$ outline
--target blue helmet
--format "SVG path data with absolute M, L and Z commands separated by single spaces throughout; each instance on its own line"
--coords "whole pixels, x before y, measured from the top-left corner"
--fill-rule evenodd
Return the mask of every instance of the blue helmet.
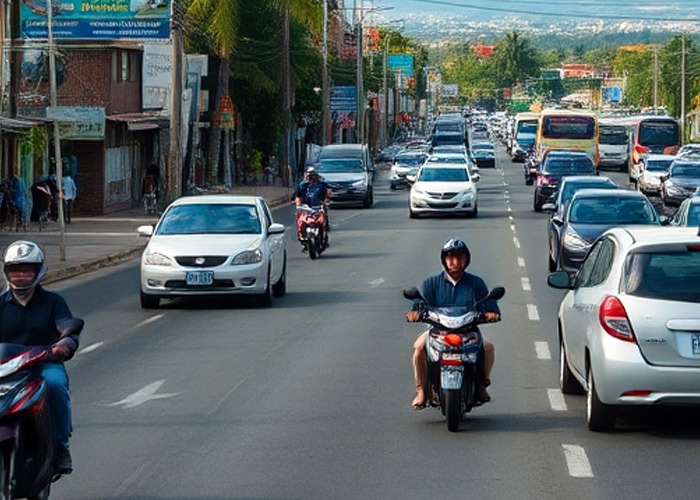
M 452 252 L 457 253 L 462 253 L 466 254 L 467 258 L 465 268 L 469 266 L 471 259 L 471 255 L 469 250 L 465 242 L 461 240 L 452 238 L 443 245 L 441 252 L 441 262 L 444 268 L 445 266 L 445 259 L 448 253 Z

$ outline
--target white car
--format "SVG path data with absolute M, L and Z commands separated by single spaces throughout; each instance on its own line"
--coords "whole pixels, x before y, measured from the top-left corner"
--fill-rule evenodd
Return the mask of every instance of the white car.
M 478 212 L 478 202 L 477 189 L 475 183 L 478 179 L 478 174 L 472 174 L 467 164 L 443 163 L 426 163 L 421 167 L 411 188 L 409 199 L 409 217 L 414 218 L 422 214 L 463 214 L 474 218 Z
M 138 228 L 139 235 L 151 237 L 141 257 L 140 282 L 141 307 L 149 309 L 158 308 L 160 299 L 182 296 L 241 294 L 257 296 L 261 305 L 270 306 L 273 296 L 282 296 L 286 290 L 286 255 L 285 226 L 274 222 L 269 208 L 260 196 L 206 195 L 180 198 L 168 206 L 156 226 L 142 226 Z
M 648 154 L 643 158 L 640 166 L 639 185 L 640 190 L 645 194 L 649 194 L 653 193 L 660 194 L 661 190 L 661 176 L 667 173 L 672 162 L 676 159 L 675 155 Z
M 614 430 L 618 405 L 700 405 L 700 238 L 696 227 L 677 227 L 629 226 L 614 228 L 603 234 L 594 244 L 577 274 L 573 275 L 560 271 L 549 276 L 548 285 L 569 290 L 561 302 L 558 314 L 558 331 L 560 358 L 560 384 L 563 394 L 576 394 L 583 388 L 587 394 L 587 423 L 590 431 Z

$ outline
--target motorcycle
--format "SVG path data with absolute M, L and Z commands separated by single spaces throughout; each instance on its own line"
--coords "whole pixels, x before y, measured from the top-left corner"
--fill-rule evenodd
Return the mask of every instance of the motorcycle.
M 470 307 L 432 307 L 426 303 L 417 289 L 413 287 L 404 291 L 404 297 L 415 302 L 415 308 L 419 314 L 419 321 L 430 325 L 426 347 L 428 388 L 426 405 L 440 409 L 445 417 L 449 432 L 456 432 L 464 416 L 480 403 L 477 392 L 483 377 L 483 338 L 477 325 L 487 322 L 483 313 L 478 311 L 478 306 L 488 300 L 500 300 L 505 294 L 505 288 L 501 287 L 494 288 L 482 299 Z
M 326 214 L 323 206 L 317 206 L 311 207 L 307 205 L 302 205 L 297 210 L 297 232 L 304 251 L 307 252 L 312 260 L 317 259 L 325 249 L 329 246 L 328 235 L 326 228 Z
M 527 185 L 533 185 L 536 178 L 539 170 L 539 162 L 535 154 L 531 152 L 526 157 L 523 164 L 525 183 Z
M 41 365 L 52 361 L 50 351 L 46 346 L 29 346 L 7 343 L 0 343 L 0 500 L 13 500 L 17 498 L 25 498 L 29 500 L 48 500 L 52 483 L 59 479 L 61 475 L 54 472 L 54 446 L 51 431 L 50 415 L 47 397 L 48 385 L 41 375 Z M 75 318 L 64 322 L 62 330 L 80 331 L 83 321 Z

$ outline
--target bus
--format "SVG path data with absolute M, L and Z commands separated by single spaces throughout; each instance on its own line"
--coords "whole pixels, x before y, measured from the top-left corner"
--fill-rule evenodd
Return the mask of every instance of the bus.
M 599 146 L 599 133 L 597 117 L 596 113 L 567 110 L 550 110 L 542 110 L 539 117 L 536 140 L 536 148 L 538 156 L 542 156 L 544 152 L 550 149 L 567 149 L 584 151 L 589 155 L 597 167 L 600 161 Z
M 539 113 L 527 112 L 516 113 L 513 125 L 513 129 L 510 138 L 510 143 L 508 147 L 510 153 L 513 161 L 524 161 L 528 151 L 535 141 L 536 136 Z
M 628 129 L 624 124 L 616 123 L 615 119 L 599 117 L 599 136 L 600 166 L 611 167 L 618 167 L 622 172 L 627 171 L 628 167 L 630 147 L 629 143 L 630 139 Z

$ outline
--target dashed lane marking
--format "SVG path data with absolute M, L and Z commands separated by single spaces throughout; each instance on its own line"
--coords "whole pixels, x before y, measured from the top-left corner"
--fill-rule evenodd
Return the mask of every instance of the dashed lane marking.
M 529 319 L 532 321 L 539 321 L 540 319 L 538 311 L 537 306 L 533 304 L 527 304 L 528 314 Z
M 519 249 L 520 247 L 520 243 L 517 237 L 515 237 L 513 238 L 513 242 L 515 246 L 515 247 Z
M 526 291 L 531 291 L 531 287 L 529 278 L 525 277 L 521 277 L 521 285 L 523 290 Z
M 525 260 L 523 258 L 519 257 L 517 259 L 519 267 L 526 267 L 525 264 Z
M 385 281 L 383 278 L 381 278 L 371 281 L 368 282 L 368 283 L 372 288 L 376 288 L 382 285 Z
M 548 398 L 550 403 L 551 409 L 554 411 L 567 411 L 567 407 L 566 402 L 563 395 L 559 389 L 553 389 L 549 388 L 551 389 L 547 389 Z
M 590 478 L 594 477 L 589 461 L 584 449 L 581 446 L 568 444 L 562 444 L 564 451 L 569 473 L 572 477 L 585 478 Z
M 551 353 L 547 342 L 535 342 L 535 349 L 539 360 L 551 360 Z
M 96 350 L 104 345 L 104 342 L 98 342 L 87 346 L 80 350 L 76 353 L 77 355 L 84 354 L 91 352 Z

